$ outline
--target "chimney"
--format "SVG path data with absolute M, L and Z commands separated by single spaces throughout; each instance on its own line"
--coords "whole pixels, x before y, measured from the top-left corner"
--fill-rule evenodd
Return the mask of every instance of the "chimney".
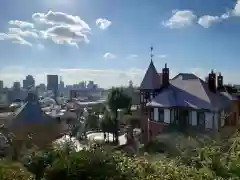
M 212 69 L 211 73 L 209 73 L 208 80 L 208 84 L 209 90 L 215 93 L 216 91 L 216 75 Z
M 162 70 L 162 83 L 163 87 L 168 87 L 169 83 L 169 68 L 167 68 L 167 64 L 165 62 L 165 66 Z
M 217 77 L 217 88 L 218 90 L 222 90 L 223 88 L 223 77 L 220 72 L 219 75 Z

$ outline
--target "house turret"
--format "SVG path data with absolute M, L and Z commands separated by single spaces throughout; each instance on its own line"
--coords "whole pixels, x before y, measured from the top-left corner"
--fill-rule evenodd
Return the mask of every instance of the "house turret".
M 145 113 L 146 108 L 144 108 L 146 104 L 147 103 L 153 98 L 157 95 L 162 85 L 161 82 L 160 77 L 156 69 L 152 60 L 153 55 L 152 52 L 153 48 L 151 46 L 151 60 L 148 68 L 145 74 L 142 82 L 140 86 L 140 103 L 144 110 L 143 110 Z

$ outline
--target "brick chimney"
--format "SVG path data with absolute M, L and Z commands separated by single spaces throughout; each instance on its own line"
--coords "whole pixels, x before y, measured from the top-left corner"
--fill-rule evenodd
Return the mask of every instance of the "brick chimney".
M 167 68 L 167 64 L 165 62 L 165 66 L 162 70 L 162 86 L 164 87 L 168 87 L 169 83 L 169 68 Z
M 209 73 L 208 80 L 208 84 L 209 90 L 215 93 L 216 91 L 216 75 L 212 69 L 211 73 Z
M 219 75 L 217 77 L 217 88 L 218 90 L 222 90 L 223 88 L 223 77 L 220 72 Z

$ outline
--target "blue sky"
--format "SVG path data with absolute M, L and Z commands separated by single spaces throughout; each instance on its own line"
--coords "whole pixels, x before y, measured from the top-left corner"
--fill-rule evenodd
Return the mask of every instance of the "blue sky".
M 239 49 L 240 41 L 240 1 L 232 0 L 136 0 L 37 0 L 24 0 L 20 1 L 14 0 L 5 0 L 0 2 L 0 44 L 1 54 L 0 59 L 1 63 L 0 76 L 8 87 L 16 80 L 21 81 L 28 74 L 35 76 L 37 83 L 44 82 L 46 73 L 56 73 L 62 76 L 68 85 L 83 80 L 94 80 L 103 87 L 125 84 L 131 79 L 135 84 L 139 84 L 149 63 L 149 46 L 154 45 L 154 62 L 159 72 L 166 62 L 171 70 L 171 77 L 179 72 L 193 72 L 202 78 L 212 69 L 223 74 L 226 83 L 240 83 L 238 70 L 240 53 Z

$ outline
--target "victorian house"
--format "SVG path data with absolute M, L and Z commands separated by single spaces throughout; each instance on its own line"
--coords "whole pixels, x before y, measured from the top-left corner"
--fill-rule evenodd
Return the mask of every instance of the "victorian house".
M 140 103 L 142 118 L 141 124 L 142 128 L 144 142 L 146 143 L 153 137 L 163 132 L 166 127 L 172 126 L 177 127 L 178 130 L 185 130 L 189 128 L 205 132 L 206 131 L 220 131 L 225 125 L 232 125 L 236 126 L 238 124 L 239 114 L 239 104 L 237 99 L 235 98 L 224 89 L 223 82 L 223 77 L 220 73 L 216 78 L 216 74 L 213 70 L 209 73 L 207 83 L 192 73 L 180 73 L 170 80 L 169 75 L 169 69 L 166 63 L 161 73 L 158 73 L 152 61 L 152 59 L 140 86 Z

